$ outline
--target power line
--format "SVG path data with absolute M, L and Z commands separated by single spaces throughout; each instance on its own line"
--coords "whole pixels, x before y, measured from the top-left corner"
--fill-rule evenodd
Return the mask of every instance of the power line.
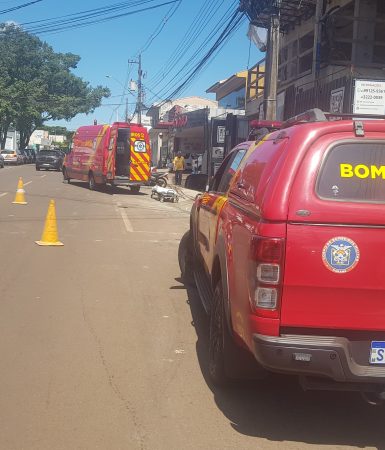
M 164 78 L 164 72 L 169 73 L 170 66 L 171 66 L 180 60 L 181 56 L 186 54 L 191 48 L 191 45 L 197 36 L 200 36 L 204 29 L 203 25 L 208 26 L 212 17 L 212 13 L 216 0 L 209 0 L 208 2 L 204 2 L 197 14 L 194 18 L 186 32 L 181 39 L 179 43 L 169 58 L 162 67 L 149 81 L 151 85 L 154 85 Z
M 180 7 L 182 0 L 178 0 L 178 3 L 171 6 L 171 7 L 166 14 L 162 19 L 160 23 L 155 29 L 153 33 L 150 36 L 142 48 L 138 53 L 139 54 L 144 53 L 150 46 L 154 40 L 161 32 L 164 28 L 169 20 L 171 19 L 178 9 Z
M 0 14 L 4 14 L 21 9 L 32 5 L 40 2 L 44 0 L 33 0 L 35 1 L 30 1 L 30 2 L 19 5 L 20 6 L 13 7 L 3 10 L 0 11 Z
M 199 59 L 202 52 L 219 33 L 219 38 L 216 38 L 216 46 L 222 44 L 218 40 L 230 25 L 234 17 L 239 15 L 239 11 L 237 7 L 234 13 L 234 9 L 230 10 L 234 6 L 232 5 L 226 12 L 222 20 L 211 32 L 209 36 L 205 36 L 203 41 L 193 54 L 188 61 L 181 60 L 180 63 L 184 65 L 182 71 L 177 71 L 174 76 L 168 79 L 161 89 L 157 89 L 158 96 L 164 98 L 178 83 L 182 84 L 184 79 L 190 76 L 196 68 L 201 62 Z M 209 49 L 206 55 L 211 52 L 216 50 L 217 47 Z M 171 72 L 178 66 L 173 66 L 175 67 L 169 71 Z
M 168 91 L 167 99 L 173 98 L 183 91 L 202 70 L 203 68 L 220 48 L 224 45 L 233 33 L 239 27 L 241 23 L 244 18 L 243 14 L 237 9 L 224 29 L 214 44 L 201 60 L 195 67 L 193 71 L 188 75 L 186 79 L 175 88 L 172 92 Z
M 118 14 L 111 14 L 111 12 L 119 12 L 131 7 L 142 5 L 146 3 L 152 3 L 156 0 L 142 0 L 123 4 L 121 3 L 93 10 L 84 11 L 80 13 L 57 17 L 45 20 L 30 22 L 22 24 L 23 27 L 26 31 L 36 35 L 43 34 L 54 34 L 100 23 L 117 19 L 142 12 L 156 9 L 174 3 L 181 1 L 179 0 L 170 0 L 165 2 L 126 12 L 121 12 Z
M 215 26 L 211 28 L 209 35 L 204 36 L 201 32 L 202 41 L 195 51 L 193 46 L 188 47 L 180 57 L 175 62 L 174 66 L 168 68 L 168 77 L 164 77 L 160 82 L 164 86 L 160 89 L 163 91 L 174 82 L 174 84 L 178 83 L 178 80 L 182 80 L 186 74 L 190 73 L 194 66 L 195 61 L 197 61 L 204 49 L 209 46 L 212 41 L 215 37 L 222 29 L 234 11 L 236 1 L 233 1 L 233 3 L 225 12 L 222 18 Z M 189 50 L 193 50 L 193 53 L 189 58 Z M 178 70 L 178 66 L 182 66 L 182 70 Z M 207 26 L 210 24 L 207 21 Z M 158 93 L 159 91 L 159 85 L 158 87 Z

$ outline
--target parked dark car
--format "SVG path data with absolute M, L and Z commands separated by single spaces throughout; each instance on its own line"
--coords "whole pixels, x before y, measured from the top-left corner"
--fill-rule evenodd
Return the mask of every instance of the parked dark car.
M 36 170 L 38 171 L 42 169 L 48 170 L 53 169 L 57 171 L 61 171 L 64 158 L 63 153 L 59 150 L 42 150 L 37 154 L 36 159 Z

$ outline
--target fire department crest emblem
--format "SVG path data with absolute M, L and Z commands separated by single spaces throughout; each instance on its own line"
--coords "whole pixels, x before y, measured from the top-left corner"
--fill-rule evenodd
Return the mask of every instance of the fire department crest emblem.
M 322 257 L 323 262 L 328 269 L 336 273 L 346 273 L 352 270 L 356 266 L 359 261 L 360 256 L 360 252 L 358 247 L 354 241 L 346 237 L 335 237 L 327 242 L 323 248 Z

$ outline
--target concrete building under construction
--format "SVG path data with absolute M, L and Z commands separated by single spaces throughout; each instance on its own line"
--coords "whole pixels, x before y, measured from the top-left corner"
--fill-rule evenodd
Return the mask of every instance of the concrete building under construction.
M 337 113 L 385 114 L 385 0 L 240 0 L 240 6 L 249 18 L 251 24 L 268 30 L 266 59 L 261 60 L 248 71 L 246 94 L 246 115 L 250 118 L 266 118 L 266 108 L 272 108 L 277 119 L 282 120 L 314 107 Z M 274 68 L 274 57 L 277 61 Z M 270 82 L 275 84 L 269 87 Z

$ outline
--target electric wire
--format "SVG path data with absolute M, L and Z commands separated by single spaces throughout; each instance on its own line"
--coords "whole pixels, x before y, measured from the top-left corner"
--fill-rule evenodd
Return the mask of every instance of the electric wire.
M 150 85 L 154 86 L 165 77 L 165 72 L 169 73 L 169 68 L 182 58 L 182 56 L 186 56 L 186 52 L 190 50 L 197 37 L 202 35 L 204 29 L 208 27 L 213 16 L 213 11 L 217 2 L 216 0 L 211 0 L 207 2 L 204 2 L 191 24 L 175 49 L 163 66 L 159 69 L 149 81 Z M 223 0 L 219 4 L 223 4 Z
M 137 52 L 137 55 L 141 53 L 143 53 L 148 50 L 148 49 L 156 38 L 162 31 L 166 25 L 168 21 L 172 18 L 180 6 L 182 2 L 182 0 L 178 0 L 178 4 L 173 4 L 162 19 L 160 23 L 153 32 L 148 39 L 140 51 Z
M 176 71 L 175 75 L 170 78 L 168 78 L 161 88 L 157 90 L 158 97 L 165 98 L 165 95 L 176 85 L 182 84 L 184 79 L 190 75 L 194 70 L 195 67 L 199 65 L 200 61 L 198 61 L 202 53 L 215 38 L 219 32 L 221 37 L 223 33 L 223 27 L 227 21 L 225 31 L 231 22 L 227 22 L 231 20 L 231 13 L 233 17 L 239 13 L 237 8 L 235 12 L 229 8 L 226 12 L 224 16 L 224 20 L 217 25 L 194 52 L 194 53 L 187 62 L 183 61 L 183 69 L 180 71 Z
M 159 92 L 159 83 L 161 87 L 162 86 L 161 90 L 165 89 L 173 82 L 178 83 L 178 80 L 182 80 L 185 75 L 191 71 L 194 65 L 194 62 L 198 60 L 205 48 L 207 48 L 229 19 L 234 10 L 235 4 L 238 2 L 234 1 L 232 5 L 227 9 L 223 16 L 221 21 L 217 23 L 208 36 L 203 36 L 202 42 L 195 50 L 192 48 L 194 52 L 187 60 L 180 58 L 168 72 L 169 77 L 165 77 L 159 82 L 157 86 Z M 185 56 L 189 57 L 188 56 L 188 52 L 185 52 Z M 177 69 L 181 65 L 183 69 Z M 173 77 L 172 75 L 175 70 L 175 74 Z
M 32 5 L 40 2 L 44 0 L 34 0 L 27 3 L 26 3 L 13 7 L 3 10 L 0 11 L 0 14 L 4 14 L 18 10 Z
M 32 34 L 38 35 L 45 34 L 54 34 L 84 27 L 109 21 L 125 17 L 142 12 L 158 9 L 163 6 L 169 5 L 181 1 L 179 0 L 171 0 L 154 5 L 149 6 L 138 9 L 111 15 L 112 11 L 116 12 L 124 10 L 128 8 L 128 6 L 138 6 L 147 3 L 152 3 L 156 0 L 144 0 L 140 1 L 132 2 L 128 5 L 126 4 L 113 7 L 105 8 L 91 12 L 83 12 L 74 17 L 74 15 L 67 15 L 68 19 L 58 18 L 49 19 L 44 25 L 44 21 L 35 21 L 32 26 L 27 23 L 22 24 L 23 29 Z M 35 23 L 42 22 L 39 26 Z
M 244 14 L 239 15 L 239 11 L 236 11 L 228 24 L 215 43 L 202 59 L 196 66 L 190 75 L 172 91 L 168 91 L 167 100 L 173 98 L 185 90 L 191 83 L 196 76 L 200 73 L 210 60 L 227 42 L 233 33 L 239 28 L 241 24 L 245 19 Z

